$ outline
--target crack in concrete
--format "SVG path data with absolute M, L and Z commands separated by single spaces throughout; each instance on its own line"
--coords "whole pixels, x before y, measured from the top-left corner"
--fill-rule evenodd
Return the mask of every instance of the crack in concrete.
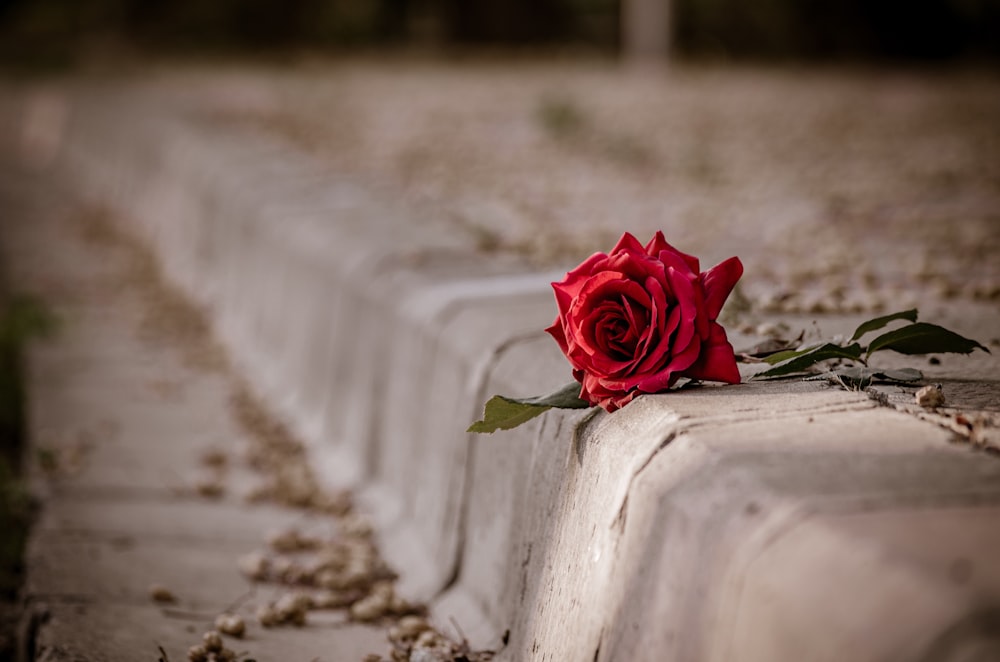
M 627 508 L 629 500 L 629 496 L 633 488 L 633 484 L 638 477 L 652 461 L 657 454 L 685 431 L 683 430 L 674 430 L 668 434 L 666 438 L 651 452 L 639 467 L 635 470 L 630 478 L 626 491 L 618 512 L 611 526 L 618 529 L 620 535 L 624 533 L 627 517 Z

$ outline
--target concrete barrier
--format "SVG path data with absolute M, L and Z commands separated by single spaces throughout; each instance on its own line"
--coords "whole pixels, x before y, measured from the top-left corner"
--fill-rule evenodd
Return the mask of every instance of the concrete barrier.
M 402 572 L 404 593 L 430 602 L 442 623 L 453 616 L 476 645 L 505 646 L 501 660 L 991 660 L 1000 658 L 1000 564 L 994 554 L 1000 530 L 1000 462 L 949 443 L 947 432 L 854 394 L 813 383 L 754 384 L 645 397 L 614 415 L 552 412 L 513 431 L 489 436 L 468 435 L 465 429 L 490 393 L 530 394 L 558 386 L 569 378 L 565 361 L 541 330 L 555 314 L 547 282 L 559 274 L 526 274 L 521 265 L 476 257 L 473 238 L 453 227 L 386 204 L 355 185 L 325 174 L 322 164 L 276 141 L 245 131 L 211 129 L 142 98 L 120 94 L 111 109 L 107 98 L 76 98 L 63 158 L 66 174 L 86 192 L 114 208 L 154 248 L 170 278 L 209 310 L 238 370 L 310 446 L 315 465 L 329 484 L 355 486 L 381 523 L 384 553 Z

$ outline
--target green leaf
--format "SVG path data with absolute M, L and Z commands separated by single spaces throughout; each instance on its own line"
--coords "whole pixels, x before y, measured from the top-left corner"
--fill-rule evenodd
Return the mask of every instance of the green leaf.
M 891 350 L 904 354 L 951 353 L 960 353 L 967 354 L 978 348 L 989 353 L 988 349 L 976 341 L 964 337 L 942 327 L 927 323 L 915 323 L 884 334 L 872 340 L 867 349 L 867 355 L 883 350 Z
M 776 364 L 794 357 L 803 355 L 816 349 L 819 345 L 812 345 L 802 349 L 792 350 L 785 350 L 763 357 L 763 361 L 772 365 Z
M 850 340 L 853 342 L 857 340 L 867 333 L 882 328 L 892 321 L 903 319 L 916 323 L 918 314 L 917 309 L 911 309 L 872 319 L 861 324 L 856 330 Z
M 549 395 L 526 398 L 513 398 L 497 395 L 492 397 L 485 406 L 483 419 L 472 424 L 466 431 L 481 433 L 492 433 L 499 429 L 508 430 L 520 425 L 552 408 L 578 409 L 591 407 L 590 403 L 579 398 L 580 383 L 572 382 Z
M 755 377 L 771 378 L 801 372 L 814 364 L 827 359 L 842 358 L 853 360 L 860 360 L 862 349 L 860 345 L 856 343 L 845 347 L 830 343 L 799 353 L 790 359 L 754 376 Z
M 889 381 L 904 382 L 911 382 L 923 379 L 923 373 L 919 370 L 912 368 L 903 368 L 891 370 L 880 370 L 875 373 L 876 378 L 884 379 Z

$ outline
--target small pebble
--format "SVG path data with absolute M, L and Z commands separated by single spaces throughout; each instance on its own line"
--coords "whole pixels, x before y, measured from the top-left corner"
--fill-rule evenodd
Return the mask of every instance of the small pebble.
M 397 595 L 393 595 L 389 603 L 389 610 L 395 614 L 403 614 L 411 611 L 411 605 L 405 600 Z
M 204 452 L 200 458 L 201 462 L 204 466 L 221 469 L 227 465 L 228 461 L 228 457 L 224 451 L 217 449 L 212 449 Z
M 241 616 L 234 614 L 220 614 L 216 619 L 215 626 L 219 632 L 233 637 L 240 638 L 245 634 L 245 622 Z
M 224 495 L 225 489 L 221 482 L 216 477 L 200 479 L 195 485 L 195 489 L 198 495 L 207 498 L 215 499 L 220 498 Z
M 278 552 L 289 552 L 298 551 L 303 548 L 302 540 L 297 530 L 291 529 L 282 531 L 274 532 L 268 535 L 267 542 L 272 549 Z
M 940 384 L 931 384 L 921 388 L 916 392 L 915 397 L 916 403 L 920 406 L 929 409 L 933 409 L 945 405 L 945 397 Z
M 285 583 L 292 584 L 314 584 L 314 572 L 299 563 L 292 563 L 280 577 Z
M 405 637 L 415 637 L 424 631 L 430 629 L 430 625 L 424 617 L 410 615 L 412 616 L 405 616 L 400 619 L 397 626 L 401 635 Z
M 352 604 L 350 608 L 350 615 L 352 619 L 363 622 L 368 622 L 375 621 L 386 613 L 388 606 L 385 600 L 378 596 L 370 595 Z
M 255 615 L 258 621 L 262 627 L 269 628 L 278 625 L 281 621 L 277 611 L 273 606 L 265 605 L 258 608 Z
M 271 571 L 275 577 L 283 578 L 289 572 L 294 564 L 292 560 L 286 557 L 278 557 L 270 560 L 270 565 Z
M 203 645 L 206 651 L 211 652 L 220 652 L 223 648 L 223 642 L 219 632 L 213 630 L 203 633 Z
M 263 581 L 267 576 L 270 564 L 269 559 L 263 554 L 259 552 L 252 552 L 241 557 L 238 562 L 238 566 L 241 573 L 248 578 L 257 581 Z
M 170 590 L 164 586 L 159 584 L 154 584 L 149 587 L 150 596 L 155 602 L 164 603 L 172 603 L 176 602 L 176 598 Z
M 301 593 L 289 593 L 282 596 L 273 606 L 276 622 L 275 624 L 284 623 L 290 623 L 301 626 L 306 624 L 306 615 L 308 610 L 312 605 L 312 601 L 309 595 Z M 258 611 L 258 618 L 260 621 L 260 614 Z
M 415 644 L 416 647 L 427 648 L 436 648 L 441 642 L 440 636 L 432 630 L 425 630 L 419 635 Z
M 312 601 L 310 595 L 303 593 L 286 593 L 276 602 L 275 607 L 279 612 L 306 611 L 311 607 Z
M 339 529 L 342 535 L 352 537 L 369 537 L 373 532 L 373 527 L 370 521 L 366 518 L 362 516 L 354 514 L 343 517 L 339 523 Z
M 189 662 L 206 662 L 208 656 L 208 652 L 203 645 L 194 645 L 189 648 L 187 655 Z

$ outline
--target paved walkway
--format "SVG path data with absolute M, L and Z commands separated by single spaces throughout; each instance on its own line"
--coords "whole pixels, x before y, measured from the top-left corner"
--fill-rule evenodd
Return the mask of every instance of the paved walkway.
M 366 654 L 387 651 L 386 628 L 346 623 L 344 612 L 311 611 L 306 627 L 262 629 L 254 617 L 255 608 L 282 595 L 280 587 L 263 585 L 255 591 L 238 569 L 238 558 L 266 546 L 268 534 L 291 526 L 314 535 L 336 534 L 336 518 L 273 505 L 246 503 L 243 497 L 261 477 L 244 470 L 240 454 L 255 446 L 251 432 L 238 424 L 232 403 L 238 384 L 196 313 L 158 280 L 148 253 L 116 233 L 101 211 L 40 181 L 7 171 L 0 180 L 0 207 L 3 211 L 3 259 L 18 290 L 40 296 L 60 319 L 60 330 L 53 340 L 35 345 L 29 354 L 30 444 L 29 470 L 44 505 L 28 551 L 28 607 L 36 618 L 35 660 L 131 662 L 158 659 L 160 645 L 173 662 L 180 662 L 227 608 L 247 619 L 245 637 L 224 639 L 226 646 L 248 659 L 302 661 L 360 660 Z M 159 604 L 150 593 L 157 584 L 176 598 Z

